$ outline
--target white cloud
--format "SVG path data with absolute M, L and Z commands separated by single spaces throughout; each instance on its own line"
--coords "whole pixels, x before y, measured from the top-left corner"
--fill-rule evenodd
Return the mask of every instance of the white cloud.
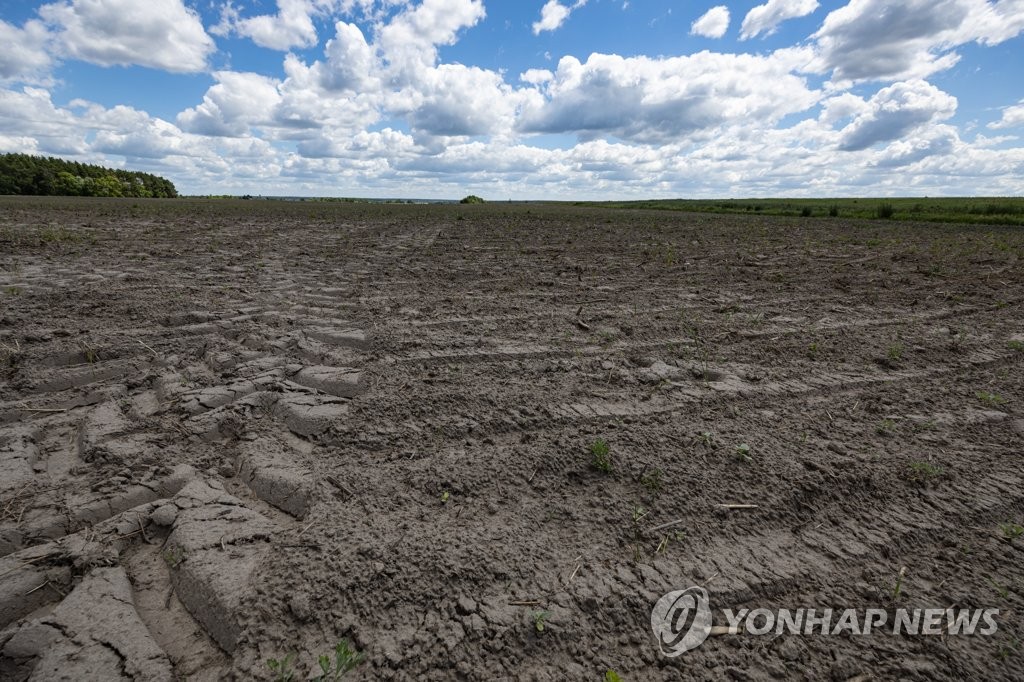
M 180 0 L 71 0 L 41 6 L 39 13 L 44 20 L 55 27 L 63 55 L 105 66 L 118 65 L 138 65 L 176 72 L 195 72 L 207 69 L 207 58 L 215 49 L 214 42 L 206 32 L 196 12 L 184 6 Z
M 496 72 L 455 64 L 444 64 L 423 72 L 414 87 L 400 93 L 391 106 L 392 112 L 407 119 L 414 131 L 431 136 L 469 136 L 495 134 L 511 128 L 514 122 L 514 113 L 509 96 L 511 90 Z
M 545 69 L 529 69 L 520 75 L 520 80 L 525 83 L 532 85 L 541 85 L 550 81 L 554 78 L 554 74 L 550 71 Z
M 340 136 L 351 135 L 379 121 L 384 92 L 376 90 L 353 92 L 325 87 L 324 69 L 330 67 L 319 61 L 308 67 L 293 55 L 287 55 L 285 62 L 286 78 L 279 88 L 281 100 L 274 111 L 271 126 L 277 129 L 266 131 L 276 139 L 304 140 L 323 135 Z
M 1000 120 L 988 124 L 988 128 L 993 129 L 1002 129 L 1020 127 L 1024 127 L 1024 101 L 1020 102 L 1022 103 L 1004 108 Z
M 817 103 L 820 94 L 809 89 L 804 79 L 792 74 L 793 63 L 799 63 L 799 54 L 781 51 L 769 56 L 719 54 L 704 51 L 690 56 L 659 59 L 593 54 L 585 64 L 571 56 L 562 58 L 552 81 L 546 86 L 544 103 L 526 105 L 518 125 L 523 132 L 574 133 L 585 139 L 608 135 L 643 143 L 660 143 L 703 135 L 719 126 L 733 121 L 754 120 L 766 125 L 777 121 L 787 114 L 803 111 Z
M 320 69 L 321 85 L 330 90 L 349 90 L 355 92 L 370 90 L 376 90 L 379 86 L 375 74 L 380 71 L 380 65 L 374 51 L 367 42 L 361 30 L 354 24 L 340 22 L 336 23 L 336 36 L 327 42 L 325 49 L 327 60 Z
M 835 79 L 843 81 L 922 78 L 955 65 L 961 57 L 951 50 L 970 41 L 993 45 L 1016 36 L 1024 29 L 1024 0 L 1003 0 L 994 4 L 983 0 L 852 0 L 849 4 L 830 13 L 819 30 L 812 37 L 817 40 L 818 59 L 814 69 L 820 72 L 832 72 Z
M 47 90 L 35 87 L 24 87 L 21 91 L 0 89 L 0 120 L 5 135 L 15 137 L 30 138 L 36 140 L 35 149 L 45 154 L 80 154 L 85 152 L 86 148 L 85 132 L 80 127 L 75 117 L 70 111 L 55 107 Z
M 172 155 L 190 156 L 199 152 L 200 148 L 193 146 L 179 128 L 170 123 L 126 107 L 116 107 L 108 113 L 115 114 L 123 114 L 125 119 L 114 129 L 98 130 L 91 146 L 92 150 L 105 154 L 114 154 L 132 158 L 162 159 Z
M 48 70 L 52 61 L 48 44 L 50 39 L 49 33 L 41 22 L 34 20 L 29 21 L 20 29 L 0 18 L 0 44 L 3 48 L 0 52 L 0 79 L 27 79 L 38 78 Z
M 823 123 L 832 125 L 840 121 L 865 112 L 869 105 L 861 97 L 845 92 L 825 100 L 822 104 L 822 111 L 818 119 Z
M 556 0 L 548 0 L 541 10 L 541 18 L 537 21 L 533 23 L 532 28 L 534 35 L 538 35 L 542 32 L 547 31 L 554 31 L 561 27 L 575 9 L 579 8 L 587 4 L 588 0 L 578 0 L 570 5 L 563 4 Z
M 295 47 L 309 48 L 317 44 L 318 38 L 312 16 L 318 13 L 330 11 L 335 3 L 318 0 L 276 0 L 277 13 L 242 18 L 237 8 L 229 2 L 223 7 L 221 22 L 211 31 L 219 35 L 228 35 L 232 33 L 252 39 L 257 45 L 271 49 L 285 51 Z
M 770 35 L 776 31 L 779 24 L 789 19 L 802 17 L 813 13 L 819 6 L 818 0 L 769 0 L 765 4 L 756 6 L 749 11 L 742 22 L 741 31 L 741 40 L 749 39 L 761 34 Z
M 377 44 L 385 59 L 398 75 L 433 66 L 437 59 L 437 46 L 454 44 L 461 29 L 473 26 L 485 18 L 486 14 L 482 0 L 424 0 L 420 5 L 402 12 L 380 30 Z
M 730 21 L 730 14 L 727 6 L 715 6 L 691 24 L 691 35 L 698 35 L 710 38 L 721 38 L 727 32 Z
M 881 151 L 872 163 L 876 167 L 901 168 L 935 156 L 943 156 L 951 154 L 959 143 L 959 139 L 954 129 L 948 126 L 940 125 L 934 127 L 923 134 L 904 140 L 897 140 Z
M 218 83 L 208 89 L 201 104 L 180 113 L 176 119 L 183 130 L 203 135 L 237 137 L 247 134 L 251 125 L 269 121 L 274 109 L 282 99 L 278 89 L 280 82 L 259 74 L 220 71 L 213 74 Z
M 952 117 L 958 107 L 956 98 L 921 80 L 896 83 L 879 91 L 868 101 L 864 110 L 847 126 L 840 132 L 839 149 L 843 151 L 856 151 L 866 149 L 878 143 L 899 139 L 927 124 Z

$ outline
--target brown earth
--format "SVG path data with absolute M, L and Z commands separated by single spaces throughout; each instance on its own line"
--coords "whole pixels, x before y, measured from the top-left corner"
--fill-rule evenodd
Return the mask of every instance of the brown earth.
M 0 198 L 0 634 L 0 679 L 273 680 L 267 659 L 298 653 L 296 680 L 311 676 L 317 656 L 344 639 L 366 655 L 352 679 L 485 679 L 600 680 L 612 669 L 624 679 L 1024 679 L 1022 434 L 1024 430 L 1024 233 L 1019 229 L 625 211 L 538 205 L 404 206 L 329 203 L 91 200 Z M 678 658 L 663 657 L 650 629 L 650 609 L 663 593 L 704 584 L 720 625 L 723 608 L 999 608 L 998 632 L 989 636 L 721 636 Z M 609 444 L 611 472 L 595 469 L 590 448 L 599 438 Z

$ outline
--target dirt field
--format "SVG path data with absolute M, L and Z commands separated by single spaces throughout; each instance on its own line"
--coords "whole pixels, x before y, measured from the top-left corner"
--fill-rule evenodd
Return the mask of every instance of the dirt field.
M 0 199 L 0 671 L 3 680 L 274 680 L 267 659 L 285 659 L 303 681 L 342 639 L 366 656 L 351 679 L 603 680 L 610 669 L 626 680 L 713 679 L 1024 679 L 1024 498 L 1021 443 L 1024 432 L 1024 230 L 1009 228 L 668 213 L 534 205 L 426 206 L 267 202 Z M 708 589 L 717 625 L 726 608 L 999 608 L 998 632 L 988 636 L 724 635 L 674 659 L 661 656 L 649 620 L 659 596 L 695 585 Z

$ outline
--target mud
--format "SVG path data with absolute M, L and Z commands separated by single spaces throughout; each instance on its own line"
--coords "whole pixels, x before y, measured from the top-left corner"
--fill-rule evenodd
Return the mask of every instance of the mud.
M 296 680 L 313 675 L 316 657 L 345 639 L 366 655 L 352 679 L 601 679 L 612 669 L 624 679 L 1024 679 L 1022 434 L 1024 389 L 1024 234 L 1018 229 L 626 211 L 537 205 L 426 206 L 214 201 L 46 200 L 0 197 L 0 677 L 6 679 L 273 680 L 267 659 L 297 653 Z M 707 588 L 718 625 L 724 608 L 999 608 L 998 631 L 990 636 L 720 636 L 676 659 L 662 656 L 650 628 L 650 610 L 662 594 L 696 585 Z M 599 439 L 609 444 L 610 472 L 595 467 L 591 447 Z

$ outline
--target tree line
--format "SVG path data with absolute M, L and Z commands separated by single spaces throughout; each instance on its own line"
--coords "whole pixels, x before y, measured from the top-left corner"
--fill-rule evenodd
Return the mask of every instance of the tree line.
M 162 177 L 142 172 L 114 169 L 55 158 L 34 156 L 23 154 L 0 154 L 0 194 L 48 196 L 86 196 L 103 197 L 176 198 L 178 194 L 173 183 Z

